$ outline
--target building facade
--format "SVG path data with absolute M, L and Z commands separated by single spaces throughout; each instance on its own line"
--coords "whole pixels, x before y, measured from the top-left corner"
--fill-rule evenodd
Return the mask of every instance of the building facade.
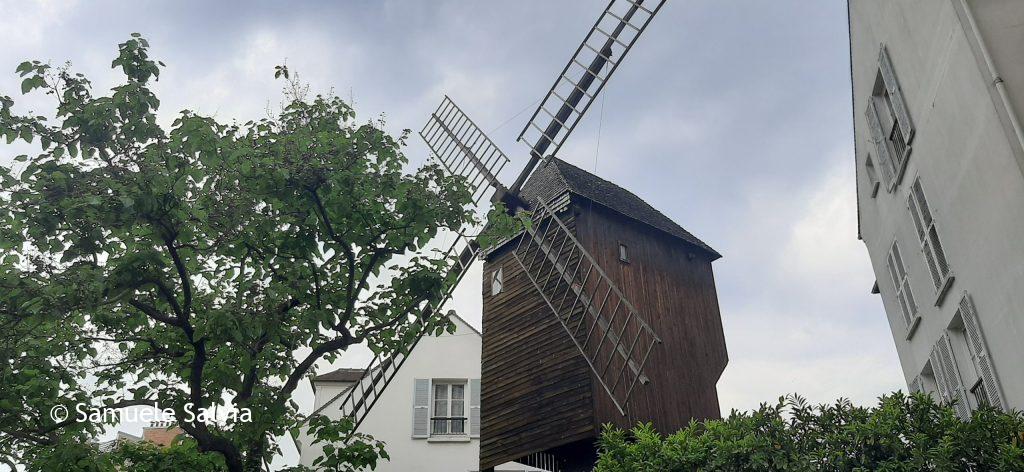
M 423 337 L 376 403 L 366 416 L 358 431 L 385 443 L 389 459 L 378 464 L 374 471 L 460 472 L 475 471 L 479 462 L 481 334 L 459 317 L 453 317 L 456 327 L 455 333 Z M 346 393 L 364 374 L 364 369 L 340 369 L 315 377 L 312 381 L 315 394 L 314 411 L 333 419 L 341 419 L 340 406 Z M 316 444 L 304 431 L 295 438 L 301 465 L 310 467 L 323 452 L 323 444 Z M 502 465 L 498 470 L 506 472 L 524 472 L 542 470 L 514 463 Z
M 1024 2 L 1008 0 L 849 0 L 852 95 L 856 155 L 859 232 L 869 255 L 908 387 L 951 403 L 962 418 L 982 404 L 1024 410 L 1024 300 L 1024 135 L 1017 117 L 1024 104 Z

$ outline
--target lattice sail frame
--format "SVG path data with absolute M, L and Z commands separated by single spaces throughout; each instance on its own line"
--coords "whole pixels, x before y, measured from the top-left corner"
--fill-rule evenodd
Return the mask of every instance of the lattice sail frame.
M 650 382 L 642 372 L 655 345 L 662 342 L 558 217 L 542 202 L 535 216 L 540 225 L 524 232 L 514 254 L 533 284 L 577 346 L 622 415 L 637 384 Z M 517 139 L 530 146 L 532 157 L 555 155 L 653 17 L 666 0 L 612 0 L 578 48 Z M 446 171 L 466 178 L 476 205 L 490 187 L 501 194 L 508 191 L 496 177 L 510 160 L 449 97 L 445 97 L 419 134 Z M 424 334 L 420 328 L 417 336 L 406 348 L 375 356 L 359 382 L 330 400 L 310 415 L 315 416 L 342 397 L 340 408 L 344 416 L 353 418 L 357 429 Z M 477 242 L 460 235 L 446 253 L 456 261 L 449 270 L 454 272 L 455 280 L 440 300 L 423 308 L 418 320 L 427 319 L 445 304 L 480 252 Z M 552 266 L 543 280 L 530 272 L 540 257 Z M 561 233 L 563 239 L 558 253 L 549 252 L 553 245 L 546 240 L 552 227 L 551 237 Z M 559 280 L 564 285 L 558 307 L 554 303 L 555 291 Z M 616 360 L 621 364 L 614 380 L 606 378 Z M 525 263 L 530 253 L 530 243 L 523 247 L 523 241 L 530 241 L 536 246 L 529 267 Z M 564 262 L 560 256 L 567 239 L 573 242 Z M 622 337 L 636 332 L 627 350 L 621 343 Z M 606 287 L 601 304 L 593 305 L 596 298 L 587 293 L 601 294 L 601 287 Z M 574 296 L 568 312 L 561 311 L 570 291 Z M 609 296 L 616 300 L 611 312 L 604 316 Z M 589 343 L 597 328 L 601 331 L 596 345 Z M 634 350 L 644 353 L 639 363 L 631 357 Z M 574 256 L 576 261 L 571 277 L 566 271 Z M 583 265 L 587 266 L 582 281 L 575 279 Z M 549 287 L 551 275 L 556 269 L 560 277 Z M 520 185 L 530 171 L 527 167 L 516 183 Z M 620 308 L 627 312 L 624 319 L 617 319 Z M 588 326 L 582 342 L 577 336 Z M 544 129 L 538 124 L 549 119 Z M 597 88 L 589 90 L 596 81 Z
M 423 307 L 412 328 L 418 329 L 417 335 L 405 349 L 397 349 L 387 353 L 376 354 L 367 367 L 361 379 L 350 388 L 334 396 L 310 414 L 308 418 L 318 415 L 325 409 L 341 399 L 338 407 L 344 417 L 352 418 L 354 425 L 353 432 L 357 429 L 400 369 L 414 348 L 427 332 L 423 325 L 423 320 L 429 319 L 449 301 L 455 289 L 464 277 L 480 252 L 480 248 L 475 241 L 460 234 L 445 253 L 445 257 L 453 261 L 448 270 L 448 276 L 454 277 L 453 282 L 438 300 Z M 447 320 L 448 314 L 443 315 Z
M 450 173 L 465 177 L 473 192 L 474 202 L 479 203 L 489 186 L 496 190 L 505 188 L 496 177 L 510 160 L 473 121 L 446 95 L 443 101 L 433 113 L 424 127 L 419 133 L 437 159 Z
M 446 96 L 419 133 L 435 157 L 449 173 L 466 178 L 473 196 L 473 203 L 479 206 L 480 200 L 489 188 L 496 190 L 505 189 L 496 177 L 510 160 L 449 97 Z M 309 416 L 314 416 L 341 399 L 339 407 L 343 416 L 352 418 L 357 428 L 400 369 L 409 355 L 427 331 L 420 324 L 417 336 L 403 349 L 376 355 L 368 366 L 360 380 L 348 390 L 337 394 Z M 444 255 L 454 261 L 447 271 L 455 280 L 438 301 L 423 308 L 417 319 L 418 323 L 437 313 L 448 300 L 481 251 L 475 240 L 464 235 L 473 228 L 463 228 Z
M 596 97 L 655 15 L 664 4 L 666 0 L 612 0 L 575 52 L 517 138 L 529 146 L 532 154 L 538 157 L 556 155 L 563 143 L 592 104 Z
M 538 202 L 532 221 L 528 223 L 513 254 L 532 284 L 544 300 L 584 357 L 595 376 L 621 413 L 625 416 L 629 400 L 638 384 L 647 384 L 650 379 L 642 372 L 655 347 L 662 341 L 589 253 L 584 248 L 566 225 L 546 203 Z

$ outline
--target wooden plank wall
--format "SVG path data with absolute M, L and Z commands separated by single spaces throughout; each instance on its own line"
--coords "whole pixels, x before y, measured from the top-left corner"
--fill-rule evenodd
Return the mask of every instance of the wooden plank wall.
M 596 436 L 590 371 L 571 339 L 525 275 L 511 254 L 518 241 L 512 241 L 500 250 L 490 255 L 484 265 L 483 302 L 483 329 L 480 466 L 481 470 L 540 451 Z M 491 295 L 490 276 L 500 266 L 504 275 L 503 291 L 495 297 Z M 574 226 L 573 218 L 565 218 L 566 225 Z
M 573 210 L 576 214 L 577 234 L 582 243 L 664 342 L 655 349 L 644 371 L 652 379 L 649 385 L 638 386 L 631 399 L 626 417 L 620 414 L 604 391 L 595 393 L 595 426 L 611 421 L 621 427 L 630 427 L 638 421 L 650 421 L 663 433 L 673 432 L 685 426 L 691 419 L 718 418 L 720 414 L 716 384 L 727 362 L 727 354 L 712 270 L 710 255 L 678 239 L 590 202 L 574 199 Z M 619 262 L 619 242 L 628 246 L 629 263 Z

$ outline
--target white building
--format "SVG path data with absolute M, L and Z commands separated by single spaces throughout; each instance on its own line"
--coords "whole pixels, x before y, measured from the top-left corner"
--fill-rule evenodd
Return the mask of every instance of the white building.
M 1024 0 L 848 0 L 849 13 L 860 236 L 867 247 L 908 386 L 948 401 L 955 400 L 958 413 L 965 415 L 982 403 L 994 404 L 1004 408 L 1024 409 L 1024 214 L 1024 138 L 1018 118 L 1024 99 Z
M 430 472 L 477 471 L 479 462 L 479 392 L 481 365 L 481 334 L 463 320 L 454 315 L 455 333 L 423 337 L 357 430 L 385 443 L 390 460 L 379 463 L 375 471 Z M 363 369 L 340 369 L 313 378 L 315 397 L 314 410 L 333 419 L 341 418 L 339 405 L 344 399 L 344 393 L 362 377 Z M 312 439 L 303 433 L 295 440 L 300 452 L 300 464 L 309 467 L 322 453 L 322 444 L 312 444 Z M 502 471 L 537 471 L 542 470 L 510 462 L 495 470 Z

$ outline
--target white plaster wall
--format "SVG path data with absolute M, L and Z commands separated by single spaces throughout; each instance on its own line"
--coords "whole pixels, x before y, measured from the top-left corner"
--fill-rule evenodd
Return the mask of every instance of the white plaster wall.
M 1024 192 L 1024 176 L 1013 154 L 1012 142 L 1001 124 L 985 79 L 950 0 L 850 0 L 851 45 L 854 115 L 858 173 L 858 199 L 861 233 L 875 272 L 905 376 L 909 380 L 920 373 L 936 340 L 950 323 L 963 292 L 971 292 L 1005 397 L 1011 407 L 1024 409 L 1024 342 Z M 877 198 L 871 198 L 863 165 L 867 153 L 875 154 L 864 113 L 877 70 L 879 44 L 886 43 L 916 131 L 906 173 L 893 194 L 880 189 Z M 941 306 L 935 306 L 936 294 L 906 205 L 910 185 L 920 175 L 955 281 Z M 898 239 L 923 321 L 909 342 L 885 260 L 893 238 Z M 1024 23 L 1024 2 L 1000 2 L 1003 15 L 1014 15 Z M 1000 62 L 1013 61 L 1012 71 L 1024 68 L 1024 57 L 1015 43 L 1016 58 L 1001 53 Z M 1020 82 L 1008 83 L 1011 95 L 1021 96 Z M 1005 31 L 990 38 L 1013 38 L 1012 32 Z M 971 362 L 958 352 L 960 364 Z
M 427 336 L 421 340 L 377 403 L 370 411 L 359 430 L 385 443 L 390 460 L 379 464 L 375 471 L 455 472 L 477 470 L 479 458 L 479 440 L 475 438 L 464 442 L 435 442 L 428 439 L 412 439 L 412 421 L 413 387 L 415 378 L 471 379 L 480 378 L 481 336 L 461 320 L 456 319 L 457 332 L 437 337 Z M 316 393 L 316 406 L 320 406 L 344 388 L 341 384 L 319 384 Z M 308 437 L 302 436 L 303 447 L 300 457 L 300 464 L 308 466 L 322 453 L 322 447 L 310 446 Z M 333 404 L 323 411 L 330 418 L 340 418 L 340 413 L 337 404 Z

